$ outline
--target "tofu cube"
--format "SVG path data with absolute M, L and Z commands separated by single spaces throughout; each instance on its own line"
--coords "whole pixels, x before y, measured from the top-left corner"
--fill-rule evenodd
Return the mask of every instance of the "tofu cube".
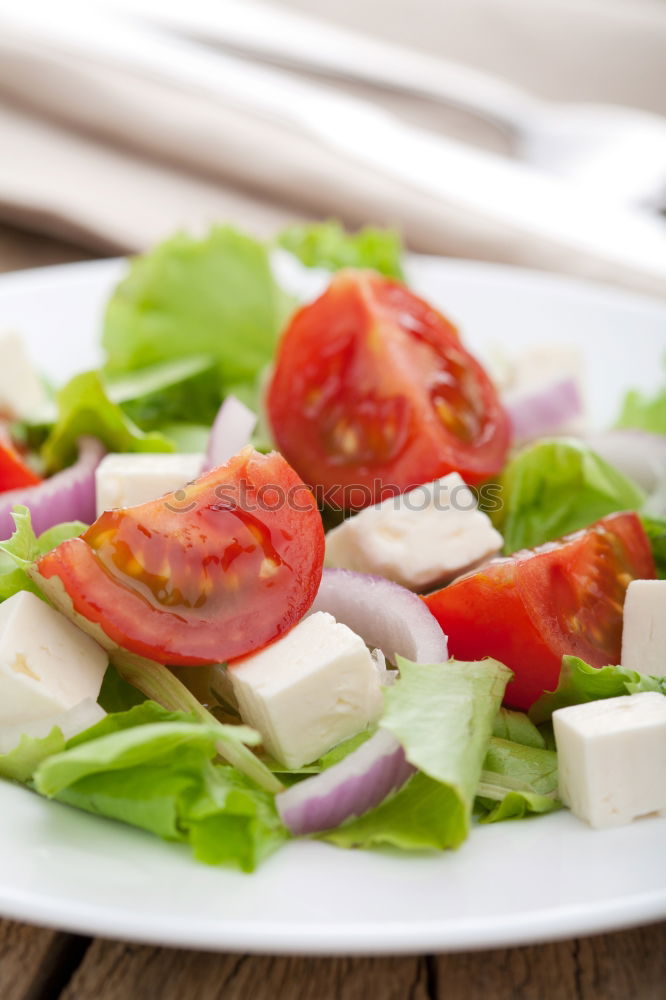
M 298 768 L 315 760 L 334 746 L 361 731 L 379 718 L 382 708 L 379 675 L 369 651 L 360 637 L 327 613 L 317 612 L 306 618 L 274 643 L 228 668 L 231 681 L 242 719 L 260 732 L 267 751 L 288 768 Z
M 656 692 L 643 693 L 597 701 L 560 709 L 552 714 L 558 755 L 559 791 L 562 800 L 577 816 L 596 828 L 620 826 L 648 813 L 666 813 L 666 696 Z
M 97 700 L 108 661 L 107 653 L 92 639 L 86 635 L 59 612 L 49 606 L 32 593 L 23 590 L 0 604 L 0 723 L 21 723 L 45 718 L 71 708 L 87 698 Z
M 45 389 L 27 354 L 23 341 L 17 333 L 3 331 L 0 335 L 0 411 L 16 418 L 34 418 L 48 403 Z
M 200 475 L 204 459 L 203 454 L 153 453 L 134 453 L 130 454 L 108 454 L 96 469 L 96 504 L 98 517 L 104 511 L 116 508 L 132 506 L 156 499 L 165 494 L 180 489 Z
M 666 580 L 635 580 L 630 582 L 626 594 L 624 606 L 621 662 L 623 667 L 634 670 L 640 673 L 658 676 L 666 676 Z
M 374 506 L 366 508 L 327 533 L 326 540 L 326 566 L 383 576 L 412 590 L 425 590 L 450 580 L 499 552 L 503 543 L 502 537 L 493 527 L 487 515 L 478 510 L 476 497 L 456 472 L 443 478 L 416 488 L 403 495 L 389 498 Z

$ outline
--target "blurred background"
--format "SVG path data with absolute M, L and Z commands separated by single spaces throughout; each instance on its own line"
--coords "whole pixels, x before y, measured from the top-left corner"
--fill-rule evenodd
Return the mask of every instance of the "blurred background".
M 64 258 L 141 251 L 179 227 L 200 232 L 212 222 L 228 220 L 263 235 L 297 219 L 336 217 L 352 228 L 366 223 L 395 225 L 411 250 L 501 262 L 580 275 L 666 296 L 666 7 L 664 0 L 297 0 L 102 0 L 0 1 L 0 246 L 11 246 L 12 267 Z

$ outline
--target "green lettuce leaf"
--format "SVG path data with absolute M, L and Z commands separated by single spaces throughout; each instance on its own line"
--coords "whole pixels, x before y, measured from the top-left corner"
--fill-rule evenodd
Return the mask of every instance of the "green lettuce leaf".
M 556 752 L 542 747 L 531 746 L 506 739 L 493 737 L 490 741 L 477 791 L 477 804 L 486 812 L 480 819 L 481 824 L 523 818 L 529 815 L 553 811 L 562 805 L 557 798 L 558 777 Z
M 386 845 L 406 850 L 441 849 L 456 848 L 466 838 L 468 826 L 461 814 L 461 802 L 455 790 L 419 772 L 414 775 L 394 796 L 390 797 L 377 807 L 360 817 L 324 834 L 320 838 L 344 848 L 365 848 Z
M 110 771 L 127 769 L 147 763 L 166 767 L 168 761 L 181 754 L 185 757 L 190 754 L 210 761 L 215 755 L 215 729 L 198 722 L 166 722 L 161 720 L 140 725 L 131 725 L 97 737 L 78 741 L 64 752 L 50 758 L 41 765 L 35 777 L 38 792 L 51 797 L 84 777 Z M 145 706 L 138 706 L 130 712 L 142 711 Z M 109 720 L 105 719 L 95 725 L 104 725 Z
M 654 691 L 666 694 L 666 677 L 655 677 L 617 666 L 610 665 L 600 668 L 594 668 L 579 658 L 572 656 L 564 656 L 557 688 L 554 692 L 546 692 L 530 707 L 529 716 L 536 723 L 541 723 L 551 718 L 553 712 L 560 708 L 596 700 L 616 697 L 646 691 Z
M 15 568 L 23 568 L 28 566 L 40 556 L 39 542 L 32 527 L 31 517 L 29 509 L 22 505 L 18 505 L 12 509 L 12 516 L 15 526 L 14 532 L 8 540 L 0 542 L 0 551 L 8 564 Z
M 99 705 L 108 713 L 113 714 L 127 711 L 135 706 L 144 703 L 149 699 L 144 694 L 124 679 L 113 665 L 109 664 L 105 673 L 97 700 Z
M 193 722 L 193 717 L 184 713 L 172 713 L 153 702 L 146 702 L 128 711 L 121 710 L 108 715 L 97 723 L 65 742 L 62 732 L 58 726 L 54 726 L 50 733 L 43 737 L 31 737 L 23 735 L 17 747 L 6 755 L 0 755 L 0 776 L 22 782 L 29 781 L 40 764 L 47 758 L 63 752 L 81 744 L 121 730 L 150 723 L 180 721 Z M 114 670 L 110 666 L 107 676 Z M 140 697 L 140 692 L 135 692 Z
M 193 355 L 161 362 L 129 372 L 107 376 L 104 381 L 107 394 L 111 401 L 120 405 L 127 416 L 143 430 L 161 430 L 165 424 L 185 422 L 210 426 L 216 415 L 223 397 L 216 359 L 208 355 Z
M 545 748 L 551 750 L 557 750 L 554 733 L 554 729 L 551 718 L 546 721 L 538 724 L 537 728 L 543 739 Z
M 288 227 L 279 234 L 277 243 L 301 260 L 307 267 L 319 267 L 334 271 L 344 267 L 373 269 L 391 278 L 402 279 L 404 275 L 402 264 L 402 246 L 399 234 L 395 230 L 370 227 L 365 227 L 354 233 L 348 233 L 337 221 L 332 220 L 314 224 L 297 224 Z
M 617 422 L 617 426 L 623 428 L 636 428 L 660 434 L 666 435 L 666 385 L 651 398 L 636 390 L 629 391 L 625 397 L 620 415 Z
M 533 815 L 537 815 L 555 811 L 561 808 L 561 802 L 551 795 L 541 795 L 527 791 L 518 791 L 501 788 L 502 798 L 491 806 L 487 812 L 479 818 L 479 822 L 485 824 L 525 818 Z
M 14 568 L 11 562 L 0 556 L 0 602 L 6 600 L 22 590 L 27 590 L 41 597 L 39 590 L 23 570 Z
M 103 343 L 108 359 L 107 370 L 110 375 L 142 368 L 161 362 L 198 355 L 208 355 L 216 360 L 221 387 L 252 380 L 271 359 L 278 334 L 293 305 L 278 286 L 271 273 L 267 249 L 262 243 L 227 226 L 214 227 L 203 240 L 177 233 L 152 251 L 131 261 L 129 274 L 117 287 L 108 305 L 104 324 Z
M 483 765 L 482 781 L 488 781 L 493 776 L 518 781 L 535 793 L 547 795 L 556 791 L 558 782 L 557 767 L 557 756 L 556 751 L 529 746 L 493 736 L 490 741 Z
M 545 741 L 543 736 L 525 713 L 501 707 L 493 723 L 493 737 L 499 738 L 521 744 L 530 747 L 545 748 Z
M 655 562 L 658 578 L 662 579 L 666 578 L 666 518 L 651 517 L 643 515 L 641 519 L 644 529 L 650 542 Z
M 193 355 L 157 363 L 140 369 L 113 375 L 99 374 L 101 385 L 109 403 L 118 405 L 129 422 L 129 432 L 136 435 L 138 431 L 155 431 L 168 440 L 180 451 L 201 451 L 205 449 L 211 425 L 224 398 L 216 360 L 208 355 Z M 58 408 L 54 400 L 27 423 L 16 425 L 17 433 L 22 436 L 26 446 L 36 450 L 42 447 L 58 417 Z M 109 407 L 98 399 L 99 408 L 105 410 Z M 115 411 L 114 423 L 118 422 L 119 414 Z
M 161 424 L 157 430 L 172 443 L 176 451 L 180 453 L 205 453 L 207 447 L 211 429 L 211 424 L 199 424 L 183 422 Z
M 18 745 L 10 752 L 0 756 L 0 777 L 23 783 L 28 782 L 33 776 L 35 771 L 44 760 L 53 755 L 65 750 L 65 741 L 60 728 L 54 726 L 50 733 L 43 737 L 36 738 L 23 735 Z
M 80 522 L 66 522 L 49 529 L 37 537 L 32 528 L 30 512 L 28 508 L 18 505 L 11 511 L 16 528 L 10 539 L 0 542 L 0 602 L 23 590 L 27 590 L 41 597 L 41 593 L 26 571 L 31 564 L 63 541 L 79 535 L 88 527 Z
M 336 745 L 319 759 L 301 767 L 295 769 L 287 767 L 265 752 L 260 753 L 260 760 L 274 773 L 279 775 L 281 781 L 286 781 L 291 784 L 290 779 L 296 779 L 318 773 L 338 763 L 369 739 L 376 731 L 376 726 L 362 731 Z
M 39 793 L 96 814 L 134 825 L 168 840 L 189 842 L 197 859 L 212 864 L 231 864 L 249 872 L 288 836 L 277 816 L 273 796 L 263 791 L 231 767 L 213 764 L 220 727 L 182 720 L 177 713 L 167 713 L 149 701 L 115 717 L 108 717 L 67 743 L 66 749 L 42 760 L 33 778 Z M 240 741 L 254 740 L 254 733 L 244 727 L 225 727 L 236 731 L 228 737 Z
M 198 721 L 193 714 L 182 712 L 172 712 L 149 700 L 145 700 L 133 705 L 129 708 L 110 713 L 89 728 L 70 738 L 65 746 L 67 750 L 125 730 L 147 725 L 170 722 L 180 722 L 190 724 Z
M 188 796 L 187 809 L 183 821 L 195 858 L 205 863 L 216 865 L 235 865 L 248 872 L 253 871 L 260 862 L 283 844 L 288 837 L 288 833 L 280 821 L 273 796 L 256 787 L 235 769 L 228 766 L 216 765 L 213 769 L 204 792 Z
M 395 795 L 364 815 L 322 835 L 324 839 L 345 847 L 364 847 L 383 844 L 414 850 L 425 848 L 454 848 L 464 841 L 468 834 L 474 800 L 495 719 L 511 672 L 495 660 L 467 663 L 455 661 L 436 665 L 416 665 L 398 656 L 400 680 L 385 692 L 385 713 L 379 725 L 392 733 L 404 747 L 407 759 L 420 770 Z
M 608 514 L 625 510 L 639 510 L 645 499 L 643 492 L 627 478 L 582 443 L 574 439 L 554 439 L 541 441 L 527 447 L 510 462 L 501 478 L 503 506 L 497 517 L 498 526 L 504 537 L 504 553 L 510 554 L 520 549 L 534 547 L 585 527 Z
M 90 435 L 99 438 L 110 452 L 169 452 L 174 450 L 174 444 L 157 432 L 144 433 L 126 415 L 120 407 L 109 399 L 99 373 L 93 371 L 80 374 L 71 379 L 57 394 L 58 417 L 42 448 L 42 456 L 48 471 L 56 471 L 72 463 L 77 455 L 77 439 L 83 435 Z
M 319 766 L 319 770 L 325 770 L 340 762 L 364 743 L 376 732 L 376 727 L 373 727 L 356 734 L 334 747 L 321 757 L 318 762 Z
M 260 742 L 259 734 L 244 727 L 220 724 L 215 717 L 195 696 L 175 673 L 163 665 L 117 648 L 111 651 L 111 660 L 121 677 L 148 697 L 170 711 L 187 712 L 204 724 L 214 726 L 217 737 L 217 751 L 224 759 L 265 790 L 275 793 L 282 789 L 281 783 L 265 764 L 248 748 Z M 75 613 L 71 619 L 77 621 Z M 82 622 L 85 631 L 87 623 Z

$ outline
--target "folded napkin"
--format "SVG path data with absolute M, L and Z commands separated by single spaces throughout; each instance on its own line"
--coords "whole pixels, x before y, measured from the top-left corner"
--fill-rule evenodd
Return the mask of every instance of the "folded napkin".
M 656 274 L 559 239 L 540 239 L 520 225 L 448 196 L 433 197 L 432 192 L 361 162 L 275 115 L 249 112 L 242 99 L 218 100 L 207 93 L 96 58 L 76 58 L 66 47 L 15 29 L 10 16 L 5 25 L 0 5 L 0 216 L 46 232 L 67 235 L 93 248 L 123 252 L 142 250 L 178 227 L 200 230 L 214 221 L 230 220 L 264 235 L 297 218 L 335 216 L 352 226 L 370 222 L 400 226 L 411 249 L 522 264 L 611 280 L 634 288 L 666 294 Z M 660 19 L 649 0 L 640 0 L 637 14 L 617 17 L 621 2 L 590 0 L 576 5 L 544 0 L 540 6 L 558 11 L 560 29 L 568 18 L 575 38 L 575 10 L 588 29 L 589 74 L 599 89 L 605 63 L 592 36 L 591 9 L 609 14 L 598 31 L 608 52 L 615 52 L 624 31 L 623 60 L 638 69 L 643 59 L 648 76 L 658 26 L 666 40 L 666 18 Z M 483 18 L 494 11 L 499 51 L 513 50 L 517 79 L 533 59 L 525 50 L 524 37 L 513 37 L 526 2 L 520 0 L 469 0 L 464 4 L 442 5 L 436 0 L 418 0 L 417 9 L 428 14 L 421 27 L 421 42 L 426 49 L 440 30 L 450 32 L 456 8 L 463 39 L 469 31 L 471 9 Z M 502 137 L 466 116 L 410 98 L 357 88 L 356 93 L 389 109 L 402 120 L 428 126 L 434 134 L 463 138 L 479 148 L 502 149 Z M 647 88 L 643 95 L 629 66 L 626 100 L 654 107 L 663 99 L 663 88 Z M 342 2 L 328 6 L 338 19 L 366 7 Z M 610 97 L 617 98 L 617 74 L 608 74 Z M 542 89 L 552 95 L 553 78 L 547 78 Z M 387 22 L 399 23 L 393 8 Z M 576 37 L 575 52 L 581 52 L 581 39 Z
M 285 6 L 408 46 L 479 69 L 513 82 L 538 95 L 552 100 L 604 102 L 626 105 L 666 114 L 664 55 L 666 51 L 666 4 L 661 0 L 415 0 L 392 2 L 385 0 L 281 0 Z

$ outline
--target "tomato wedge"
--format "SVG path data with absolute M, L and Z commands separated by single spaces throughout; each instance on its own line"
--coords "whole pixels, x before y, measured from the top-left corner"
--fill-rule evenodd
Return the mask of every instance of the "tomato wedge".
M 311 484 L 329 505 L 344 509 L 359 508 L 457 470 L 468 483 L 476 484 L 498 473 L 504 464 L 510 437 L 509 423 L 493 385 L 482 367 L 462 346 L 456 328 L 437 311 L 400 284 L 370 271 L 340 271 L 320 299 L 296 312 L 281 341 L 267 397 L 268 414 L 277 445 L 305 480 Z
M 39 484 L 42 480 L 23 460 L 19 453 L 8 438 L 0 436 L 0 492 L 27 487 Z
M 228 462 L 183 489 L 146 504 L 104 513 L 81 537 L 62 543 L 39 561 L 36 569 L 46 592 L 64 610 L 72 609 L 90 624 L 100 627 L 111 644 L 168 665 L 204 665 L 242 656 L 269 643 L 300 620 L 313 601 L 320 582 L 325 551 L 322 521 L 312 494 L 278 453 L 262 456 L 248 447 Z
M 487 656 L 498 658 L 515 672 L 506 690 L 505 703 L 525 711 L 545 691 L 556 689 L 563 654 L 575 655 L 596 667 L 620 663 L 623 606 L 626 589 L 632 578 L 655 578 L 655 567 L 650 545 L 637 514 L 623 513 L 605 517 L 589 528 L 532 550 L 521 551 L 506 559 L 496 560 L 423 599 L 448 636 L 450 654 L 464 660 L 477 660 Z

